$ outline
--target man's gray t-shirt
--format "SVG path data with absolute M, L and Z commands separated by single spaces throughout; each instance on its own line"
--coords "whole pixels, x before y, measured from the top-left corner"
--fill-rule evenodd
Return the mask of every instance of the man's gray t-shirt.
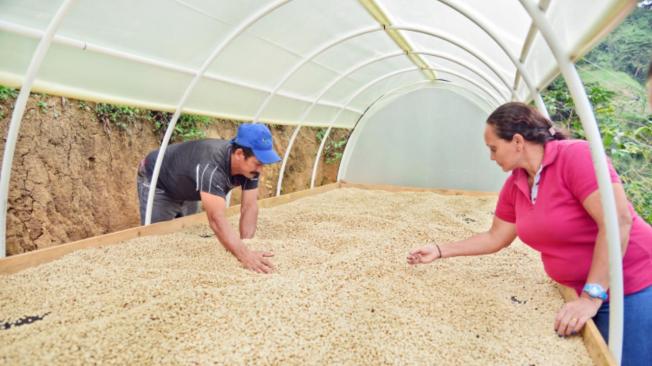
M 230 170 L 232 145 L 229 140 L 213 139 L 205 139 L 169 145 L 167 149 L 162 164 L 156 187 L 163 190 L 172 199 L 188 201 L 200 201 L 200 191 L 223 197 L 234 187 L 241 186 L 243 190 L 254 189 L 258 187 L 258 178 L 249 179 L 242 175 L 231 176 Z M 149 153 L 145 159 L 144 165 L 147 177 L 151 179 L 158 153 L 158 149 Z

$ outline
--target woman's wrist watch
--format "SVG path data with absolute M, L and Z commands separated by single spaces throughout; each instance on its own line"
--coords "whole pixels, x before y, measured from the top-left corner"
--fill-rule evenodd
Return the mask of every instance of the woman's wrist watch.
M 608 296 L 607 292 L 600 284 L 592 283 L 586 283 L 582 291 L 592 298 L 594 298 L 599 299 L 603 301 L 607 300 Z

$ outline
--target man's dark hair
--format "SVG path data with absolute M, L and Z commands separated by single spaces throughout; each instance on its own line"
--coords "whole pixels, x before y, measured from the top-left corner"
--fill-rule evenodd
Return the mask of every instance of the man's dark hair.
M 647 73 L 647 77 L 646 80 L 648 80 L 652 79 L 652 60 L 651 58 Z
M 246 159 L 254 155 L 252 149 L 247 147 L 242 146 L 234 142 L 232 144 L 232 154 L 236 152 L 237 149 L 242 149 L 243 152 Z

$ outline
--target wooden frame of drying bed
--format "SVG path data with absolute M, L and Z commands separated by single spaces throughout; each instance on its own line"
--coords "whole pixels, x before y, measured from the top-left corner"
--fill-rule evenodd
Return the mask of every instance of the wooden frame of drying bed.
M 35 266 L 55 260 L 67 254 L 80 249 L 99 247 L 109 245 L 115 245 L 127 240 L 142 236 L 161 235 L 175 232 L 193 225 L 206 222 L 206 216 L 203 212 L 197 214 L 165 222 L 157 223 L 146 226 L 141 226 L 51 247 L 0 259 L 0 275 L 14 273 Z M 492 192 L 479 192 L 444 189 L 434 189 L 398 186 L 348 183 L 343 181 L 315 188 L 263 199 L 258 201 L 259 207 L 268 208 L 288 203 L 298 199 L 340 188 L 352 188 L 398 192 L 431 192 L 448 195 L 487 196 L 497 194 Z M 586 348 L 595 365 L 602 366 L 616 366 L 615 360 L 593 321 L 589 320 L 581 333 Z M 558 285 L 558 289 L 567 302 L 578 297 L 573 289 L 564 286 Z M 227 216 L 236 215 L 239 211 L 240 205 L 227 208 Z

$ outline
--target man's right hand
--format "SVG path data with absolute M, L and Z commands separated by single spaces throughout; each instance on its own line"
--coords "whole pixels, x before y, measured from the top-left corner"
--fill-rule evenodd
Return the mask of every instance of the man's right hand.
M 268 258 L 275 256 L 270 252 L 257 251 L 247 250 L 244 254 L 237 256 L 238 259 L 241 263 L 243 267 L 256 272 L 261 273 L 270 273 L 274 271 L 274 266 Z

